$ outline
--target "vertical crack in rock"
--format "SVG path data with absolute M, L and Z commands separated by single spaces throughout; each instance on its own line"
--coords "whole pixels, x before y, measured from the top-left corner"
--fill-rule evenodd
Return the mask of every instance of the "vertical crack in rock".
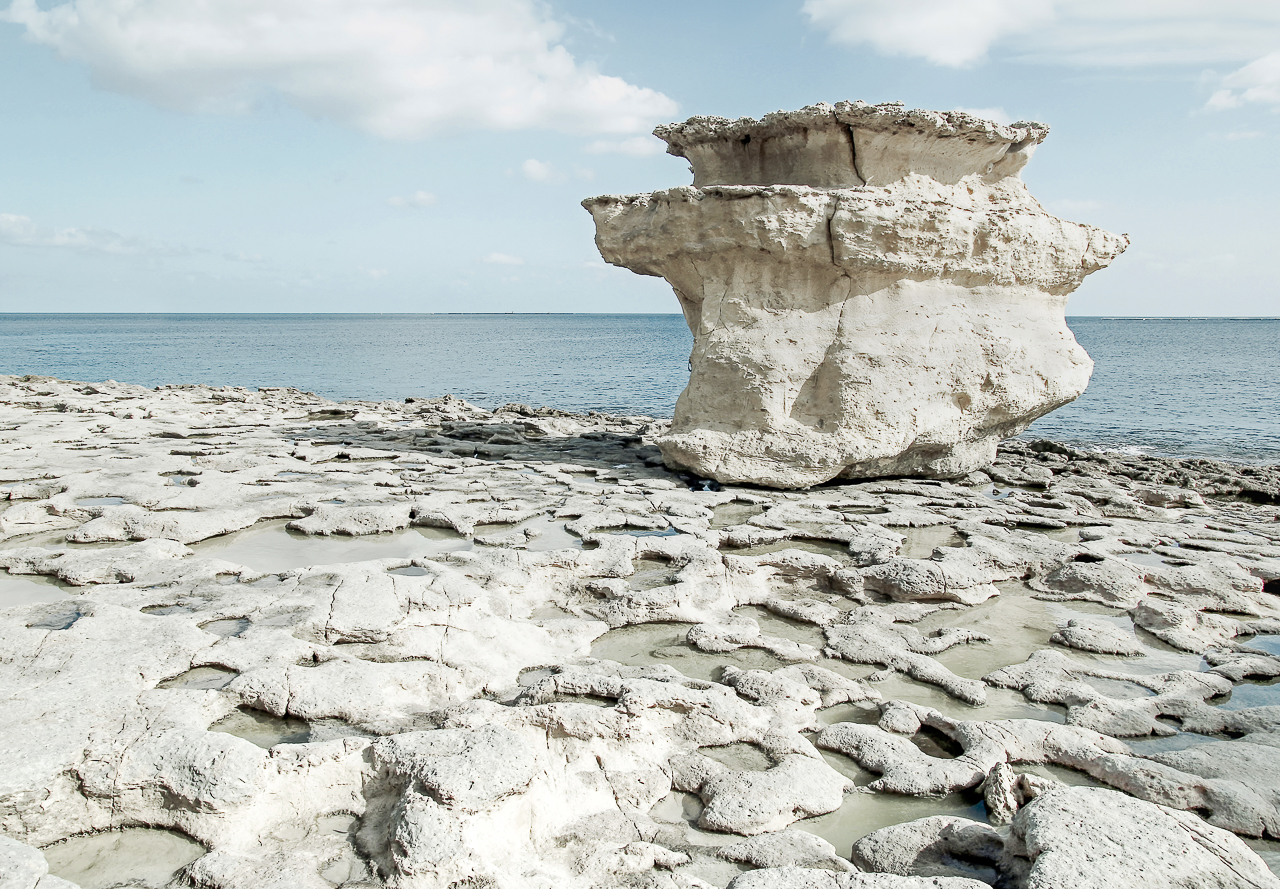
M 1029 121 L 1003 126 L 956 112 L 907 111 L 901 104 L 841 103 L 737 120 L 703 117 L 658 127 L 654 133 L 693 165 L 694 184 L 640 195 L 595 197 L 584 201 L 596 224 L 596 242 L 605 261 L 670 282 L 694 335 L 690 381 L 677 404 L 671 429 L 657 441 L 667 465 L 725 482 L 796 488 L 832 480 L 897 475 L 960 477 L 993 461 L 996 444 L 1083 393 L 1093 365 L 1065 324 L 1066 299 L 1087 274 L 1109 265 L 1128 245 L 1128 239 L 1046 213 L 1018 176 L 1049 128 Z M 821 366 L 823 417 L 800 409 L 795 392 Z

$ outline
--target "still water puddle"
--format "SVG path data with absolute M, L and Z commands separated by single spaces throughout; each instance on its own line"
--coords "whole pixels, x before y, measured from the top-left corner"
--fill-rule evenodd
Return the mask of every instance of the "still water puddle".
M 906 538 L 898 553 L 898 557 L 913 559 L 929 559 L 936 548 L 957 548 L 966 546 L 964 540 L 951 525 L 935 525 L 937 526 L 900 528 L 893 529 Z
M 1236 710 L 1259 706 L 1280 705 L 1280 679 L 1265 682 L 1236 684 L 1227 702 L 1220 705 L 1224 710 Z
M 286 529 L 284 520 L 260 524 L 248 529 L 197 543 L 192 546 L 197 557 L 219 559 L 242 565 L 261 573 L 275 573 L 316 565 L 327 565 L 390 558 L 425 558 L 473 548 L 470 540 L 450 530 L 430 528 L 412 528 L 401 531 L 354 537 L 344 536 L 313 536 Z
M 75 588 L 49 577 L 41 575 L 15 575 L 0 568 L 0 610 L 18 606 L 56 601 L 72 593 Z
M 987 822 L 986 808 L 980 793 L 970 790 L 935 799 L 863 791 L 847 794 L 840 809 L 828 814 L 795 822 L 791 827 L 817 835 L 833 844 L 839 856 L 848 857 L 855 842 L 868 834 L 885 827 L 934 815 L 954 815 L 983 823 Z
M 387 569 L 389 574 L 400 576 L 425 576 L 431 573 L 427 569 L 419 566 L 406 566 L 406 567 Z
M 731 502 L 713 508 L 713 517 L 710 522 L 710 529 L 722 529 L 746 523 L 753 517 L 760 514 L 764 511 L 765 505 Z
M 83 498 L 75 501 L 75 505 L 81 507 L 94 507 L 123 505 L 125 501 L 123 497 L 110 496 L 108 497 L 99 497 Z
M 473 533 L 476 538 L 496 538 L 495 543 L 534 552 L 541 552 L 570 549 L 583 550 L 583 540 L 566 529 L 564 520 L 545 515 L 514 524 L 484 524 L 476 526 Z M 480 540 L 482 544 L 488 541 Z
M 158 889 L 167 885 L 182 868 L 204 855 L 206 850 L 201 844 L 178 832 L 149 828 L 130 828 L 121 830 L 73 837 L 43 849 L 51 874 L 78 885 L 83 889 L 110 889 L 114 887 L 128 887 L 132 889 Z
M 634 589 L 647 590 L 670 585 L 676 582 L 676 576 L 678 572 L 674 569 L 669 561 L 660 559 L 637 559 L 633 561 L 634 572 L 626 578 L 629 586 Z
M 979 706 L 973 706 L 952 697 L 939 688 L 918 682 L 899 674 L 881 681 L 868 683 L 869 687 L 879 693 L 883 700 L 901 700 L 934 709 L 953 719 L 964 720 L 1032 719 L 1061 723 L 1065 723 L 1065 709 L 1056 705 L 1039 704 L 1028 700 L 1018 691 L 986 686 L 986 704 Z
M 697 752 L 717 762 L 739 771 L 763 771 L 769 769 L 773 764 L 759 747 L 748 743 L 735 743 L 726 745 L 700 748 Z
M 247 618 L 225 618 L 211 621 L 200 625 L 200 629 L 212 634 L 225 638 L 237 637 L 244 633 L 252 625 Z
M 241 675 L 237 671 L 215 666 L 201 666 L 189 670 L 175 677 L 163 681 L 158 684 L 157 688 L 177 688 L 186 689 L 217 690 L 226 687 L 236 676 Z
M 696 650 L 685 641 L 692 624 L 663 622 L 634 625 L 611 630 L 599 637 L 592 645 L 591 658 L 610 660 L 629 665 L 667 664 L 690 678 L 717 681 L 726 665 L 743 669 L 774 670 L 788 663 L 760 649 L 746 648 L 724 653 L 709 653 Z
M 1123 739 L 1137 754 L 1150 755 L 1182 750 L 1208 743 L 1219 741 L 1224 739 L 1191 732 L 1180 732 L 1170 736 L 1139 739 Z
M 309 721 L 293 717 L 279 717 L 260 711 L 247 708 L 240 708 L 211 725 L 208 731 L 226 733 L 245 739 L 266 750 L 279 744 L 298 744 L 331 740 L 338 738 L 365 735 L 362 731 L 340 720 L 332 719 Z
M 846 563 L 850 557 L 847 546 L 834 541 L 803 539 L 791 539 L 744 548 L 723 548 L 722 552 L 727 555 L 748 556 L 760 556 L 792 549 L 828 556 Z

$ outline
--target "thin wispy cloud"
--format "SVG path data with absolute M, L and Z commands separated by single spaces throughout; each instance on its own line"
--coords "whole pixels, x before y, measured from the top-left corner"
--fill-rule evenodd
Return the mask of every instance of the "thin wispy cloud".
M 73 250 L 77 252 L 122 255 L 180 255 L 188 253 L 186 249 L 104 229 L 91 227 L 58 228 L 39 225 L 28 216 L 0 213 L 0 243 L 16 246 Z
M 437 198 L 433 193 L 422 190 L 418 190 L 408 195 L 391 197 L 387 200 L 388 204 L 395 207 L 412 208 L 420 209 L 432 206 L 437 203 Z
M 618 154 L 635 157 L 644 157 L 662 154 L 667 150 L 665 143 L 653 136 L 636 136 L 618 140 L 597 140 L 588 144 L 584 149 L 587 153 L 598 154 Z
M 243 114 L 266 98 L 278 97 L 307 113 L 387 138 L 412 139 L 443 131 L 548 128 L 572 133 L 618 135 L 642 132 L 675 114 L 676 104 L 663 94 L 599 72 L 592 64 L 578 63 L 562 43 L 565 28 L 539 0 L 237 0 L 175 3 L 170 0 L 67 0 L 45 8 L 35 0 L 13 0 L 0 19 L 25 26 L 28 39 L 56 50 L 63 58 L 86 64 L 97 85 L 174 110 Z
M 1212 95 L 1206 107 L 1215 110 L 1231 109 L 1250 104 L 1266 105 L 1280 110 L 1280 50 L 1256 60 L 1223 78 L 1222 83 L 1223 88 Z
M 521 167 L 521 172 L 527 179 L 537 182 L 545 182 L 552 181 L 556 175 L 554 168 L 550 163 L 531 158 L 524 161 Z
M 1033 62 L 1105 67 L 1175 64 L 1240 64 L 1273 52 L 1280 43 L 1280 5 L 1271 0 L 1099 0 L 806 0 L 802 10 L 812 24 L 843 44 L 871 47 L 884 54 L 922 58 L 942 66 L 961 67 L 979 63 L 991 55 Z
M 512 266 L 524 264 L 524 260 L 519 257 L 495 252 L 485 255 L 481 261 L 487 264 Z

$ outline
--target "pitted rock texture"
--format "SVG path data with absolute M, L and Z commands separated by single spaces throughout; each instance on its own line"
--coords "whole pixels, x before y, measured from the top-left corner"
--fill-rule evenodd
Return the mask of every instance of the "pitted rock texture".
M 679 399 L 671 429 L 656 440 L 668 464 L 717 480 L 795 489 L 834 479 L 913 475 L 956 478 L 992 462 L 997 443 L 1084 392 L 1093 365 L 1064 323 L 1066 300 L 1087 274 L 1107 266 L 1128 246 L 1128 238 L 1052 217 L 1031 195 L 1018 174 L 1049 130 L 1039 123 L 999 126 L 958 112 L 907 111 L 901 106 L 843 102 L 737 121 L 701 117 L 655 129 L 672 154 L 690 159 L 695 184 L 647 194 L 597 197 L 583 202 L 595 219 L 598 247 L 606 261 L 671 283 L 694 336 L 690 383 Z
M 961 480 L 852 481 L 800 493 L 706 484 L 667 470 L 654 443 L 667 421 L 504 406 L 491 412 L 454 400 L 336 404 L 297 390 L 159 387 L 0 376 L 0 885 L 68 889 L 73 845 L 165 836 L 185 849 L 162 879 L 97 875 L 75 883 L 240 889 L 348 887 L 352 889 L 878 887 L 1272 885 L 1256 855 L 1222 831 L 1252 838 L 1271 863 L 1280 831 L 1280 568 L 1280 469 L 1084 452 L 1049 442 L 1005 442 L 994 463 Z M 1117 853 L 1111 838 L 1144 844 L 1140 856 Z M 1078 871 L 1082 836 L 1096 865 Z

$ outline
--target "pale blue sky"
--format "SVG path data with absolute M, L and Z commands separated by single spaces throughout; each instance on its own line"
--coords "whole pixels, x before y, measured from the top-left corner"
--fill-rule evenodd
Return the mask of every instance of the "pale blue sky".
M 912 107 L 986 109 L 1008 120 L 1033 118 L 1054 128 L 1023 176 L 1046 207 L 1068 218 L 1131 234 L 1134 247 L 1111 268 L 1087 279 L 1070 303 L 1069 314 L 1280 315 L 1274 269 L 1280 197 L 1280 5 L 1271 0 L 824 0 L 726 3 L 493 0 L 14 0 L 0 16 L 0 311 L 676 311 L 666 283 L 602 265 L 593 245 L 591 219 L 577 202 L 596 193 L 651 190 L 689 182 L 686 164 L 644 134 L 655 124 L 696 114 L 751 115 L 838 99 L 902 100 Z

